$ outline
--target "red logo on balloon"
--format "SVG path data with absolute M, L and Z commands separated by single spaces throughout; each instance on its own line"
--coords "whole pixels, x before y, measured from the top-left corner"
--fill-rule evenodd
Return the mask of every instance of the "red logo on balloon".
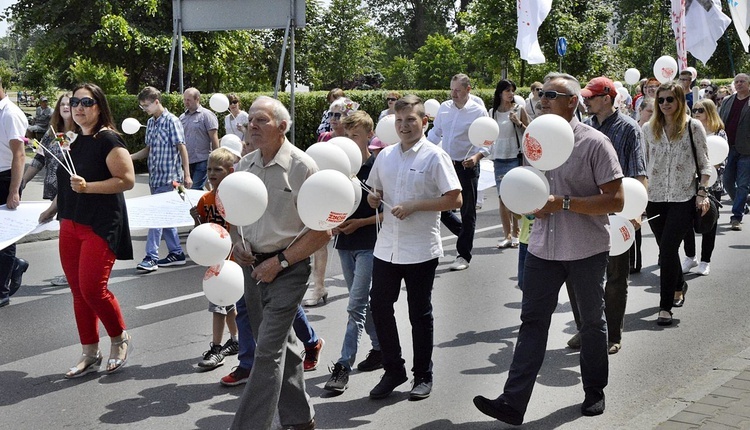
M 205 281 L 211 278 L 219 275 L 221 267 L 221 264 L 218 265 L 210 266 L 205 273 L 204 277 L 204 281 Z
M 673 76 L 674 72 L 675 71 L 671 68 L 662 68 L 661 71 L 663 77 L 666 78 L 670 78 Z
M 219 237 L 223 239 L 227 237 L 230 234 L 223 227 L 217 224 L 211 223 L 211 226 L 219 236 Z
M 331 211 L 333 212 L 330 212 L 326 220 L 327 222 L 334 223 L 341 223 L 346 220 L 348 213 L 335 212 Z
M 524 153 L 527 159 L 531 161 L 538 161 L 542 156 L 542 147 L 538 140 L 528 134 L 525 135 L 523 144 L 524 148 Z
M 631 236 L 629 231 L 626 226 L 623 226 L 619 228 L 619 230 L 622 236 L 624 241 L 626 242 L 629 240 Z
M 483 142 L 483 146 L 485 147 L 489 147 L 493 145 L 494 143 L 494 141 L 492 140 L 486 140 Z

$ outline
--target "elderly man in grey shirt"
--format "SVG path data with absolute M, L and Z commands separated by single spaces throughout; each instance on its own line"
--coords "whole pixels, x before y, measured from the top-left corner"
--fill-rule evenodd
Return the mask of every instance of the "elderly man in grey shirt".
M 219 147 L 218 130 L 218 120 L 215 114 L 200 105 L 200 92 L 195 88 L 187 88 L 183 94 L 183 101 L 186 111 L 179 117 L 183 126 L 188 154 L 190 175 L 193 180 L 192 189 L 203 189 L 207 176 L 207 162 L 210 152 Z
M 474 397 L 474 404 L 481 412 L 504 422 L 516 425 L 522 424 L 537 376 L 544 359 L 550 323 L 557 304 L 559 291 L 563 283 L 569 284 L 576 294 L 581 323 L 580 333 L 582 346 L 580 356 L 581 373 L 585 397 L 580 409 L 583 415 L 590 416 L 602 414 L 605 408 L 604 391 L 608 381 L 607 329 L 604 313 L 604 284 L 610 244 L 607 214 L 621 210 L 623 205 L 622 172 L 614 147 L 602 133 L 580 122 L 575 115 L 579 102 L 581 89 L 579 82 L 570 75 L 553 73 L 545 78 L 541 102 L 542 114 L 556 114 L 568 121 L 574 132 L 575 140 L 573 152 L 563 165 L 545 173 L 549 181 L 551 194 L 546 205 L 536 213 L 537 219 L 531 233 L 524 271 L 524 283 L 520 329 L 510 370 L 502 395 L 493 400 L 480 396 Z

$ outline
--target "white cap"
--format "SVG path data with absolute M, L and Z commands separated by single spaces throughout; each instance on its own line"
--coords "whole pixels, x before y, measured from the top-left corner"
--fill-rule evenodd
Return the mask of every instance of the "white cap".
M 242 157 L 243 144 L 238 136 L 230 133 L 222 137 L 220 141 L 220 147 L 227 149 L 227 150 L 238 157 Z

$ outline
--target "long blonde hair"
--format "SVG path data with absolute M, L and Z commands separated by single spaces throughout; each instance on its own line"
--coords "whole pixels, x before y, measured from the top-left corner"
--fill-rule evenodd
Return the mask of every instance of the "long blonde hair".
M 700 107 L 704 108 L 706 116 L 706 123 L 705 129 L 707 133 L 717 134 L 720 130 L 724 130 L 725 128 L 724 124 L 719 115 L 716 106 L 712 100 L 708 99 L 703 99 L 693 104 L 694 109 Z
M 682 120 L 687 117 L 687 105 L 683 88 L 678 84 L 674 82 L 668 82 L 659 86 L 656 95 L 657 106 L 654 108 L 654 112 L 649 123 L 655 138 L 660 139 L 666 123 L 665 117 L 658 103 L 659 93 L 666 91 L 670 91 L 674 93 L 675 101 L 678 105 L 677 109 L 673 115 L 675 122 L 675 127 L 672 134 L 666 137 L 673 140 L 679 138 L 684 133 L 687 122 Z

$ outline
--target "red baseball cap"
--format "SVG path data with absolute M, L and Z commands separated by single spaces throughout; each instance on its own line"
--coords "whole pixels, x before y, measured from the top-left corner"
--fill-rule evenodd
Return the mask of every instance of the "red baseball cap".
M 592 79 L 581 92 L 581 97 L 590 97 L 602 95 L 609 95 L 613 98 L 617 96 L 617 91 L 614 85 L 613 81 L 606 77 L 603 76 Z

